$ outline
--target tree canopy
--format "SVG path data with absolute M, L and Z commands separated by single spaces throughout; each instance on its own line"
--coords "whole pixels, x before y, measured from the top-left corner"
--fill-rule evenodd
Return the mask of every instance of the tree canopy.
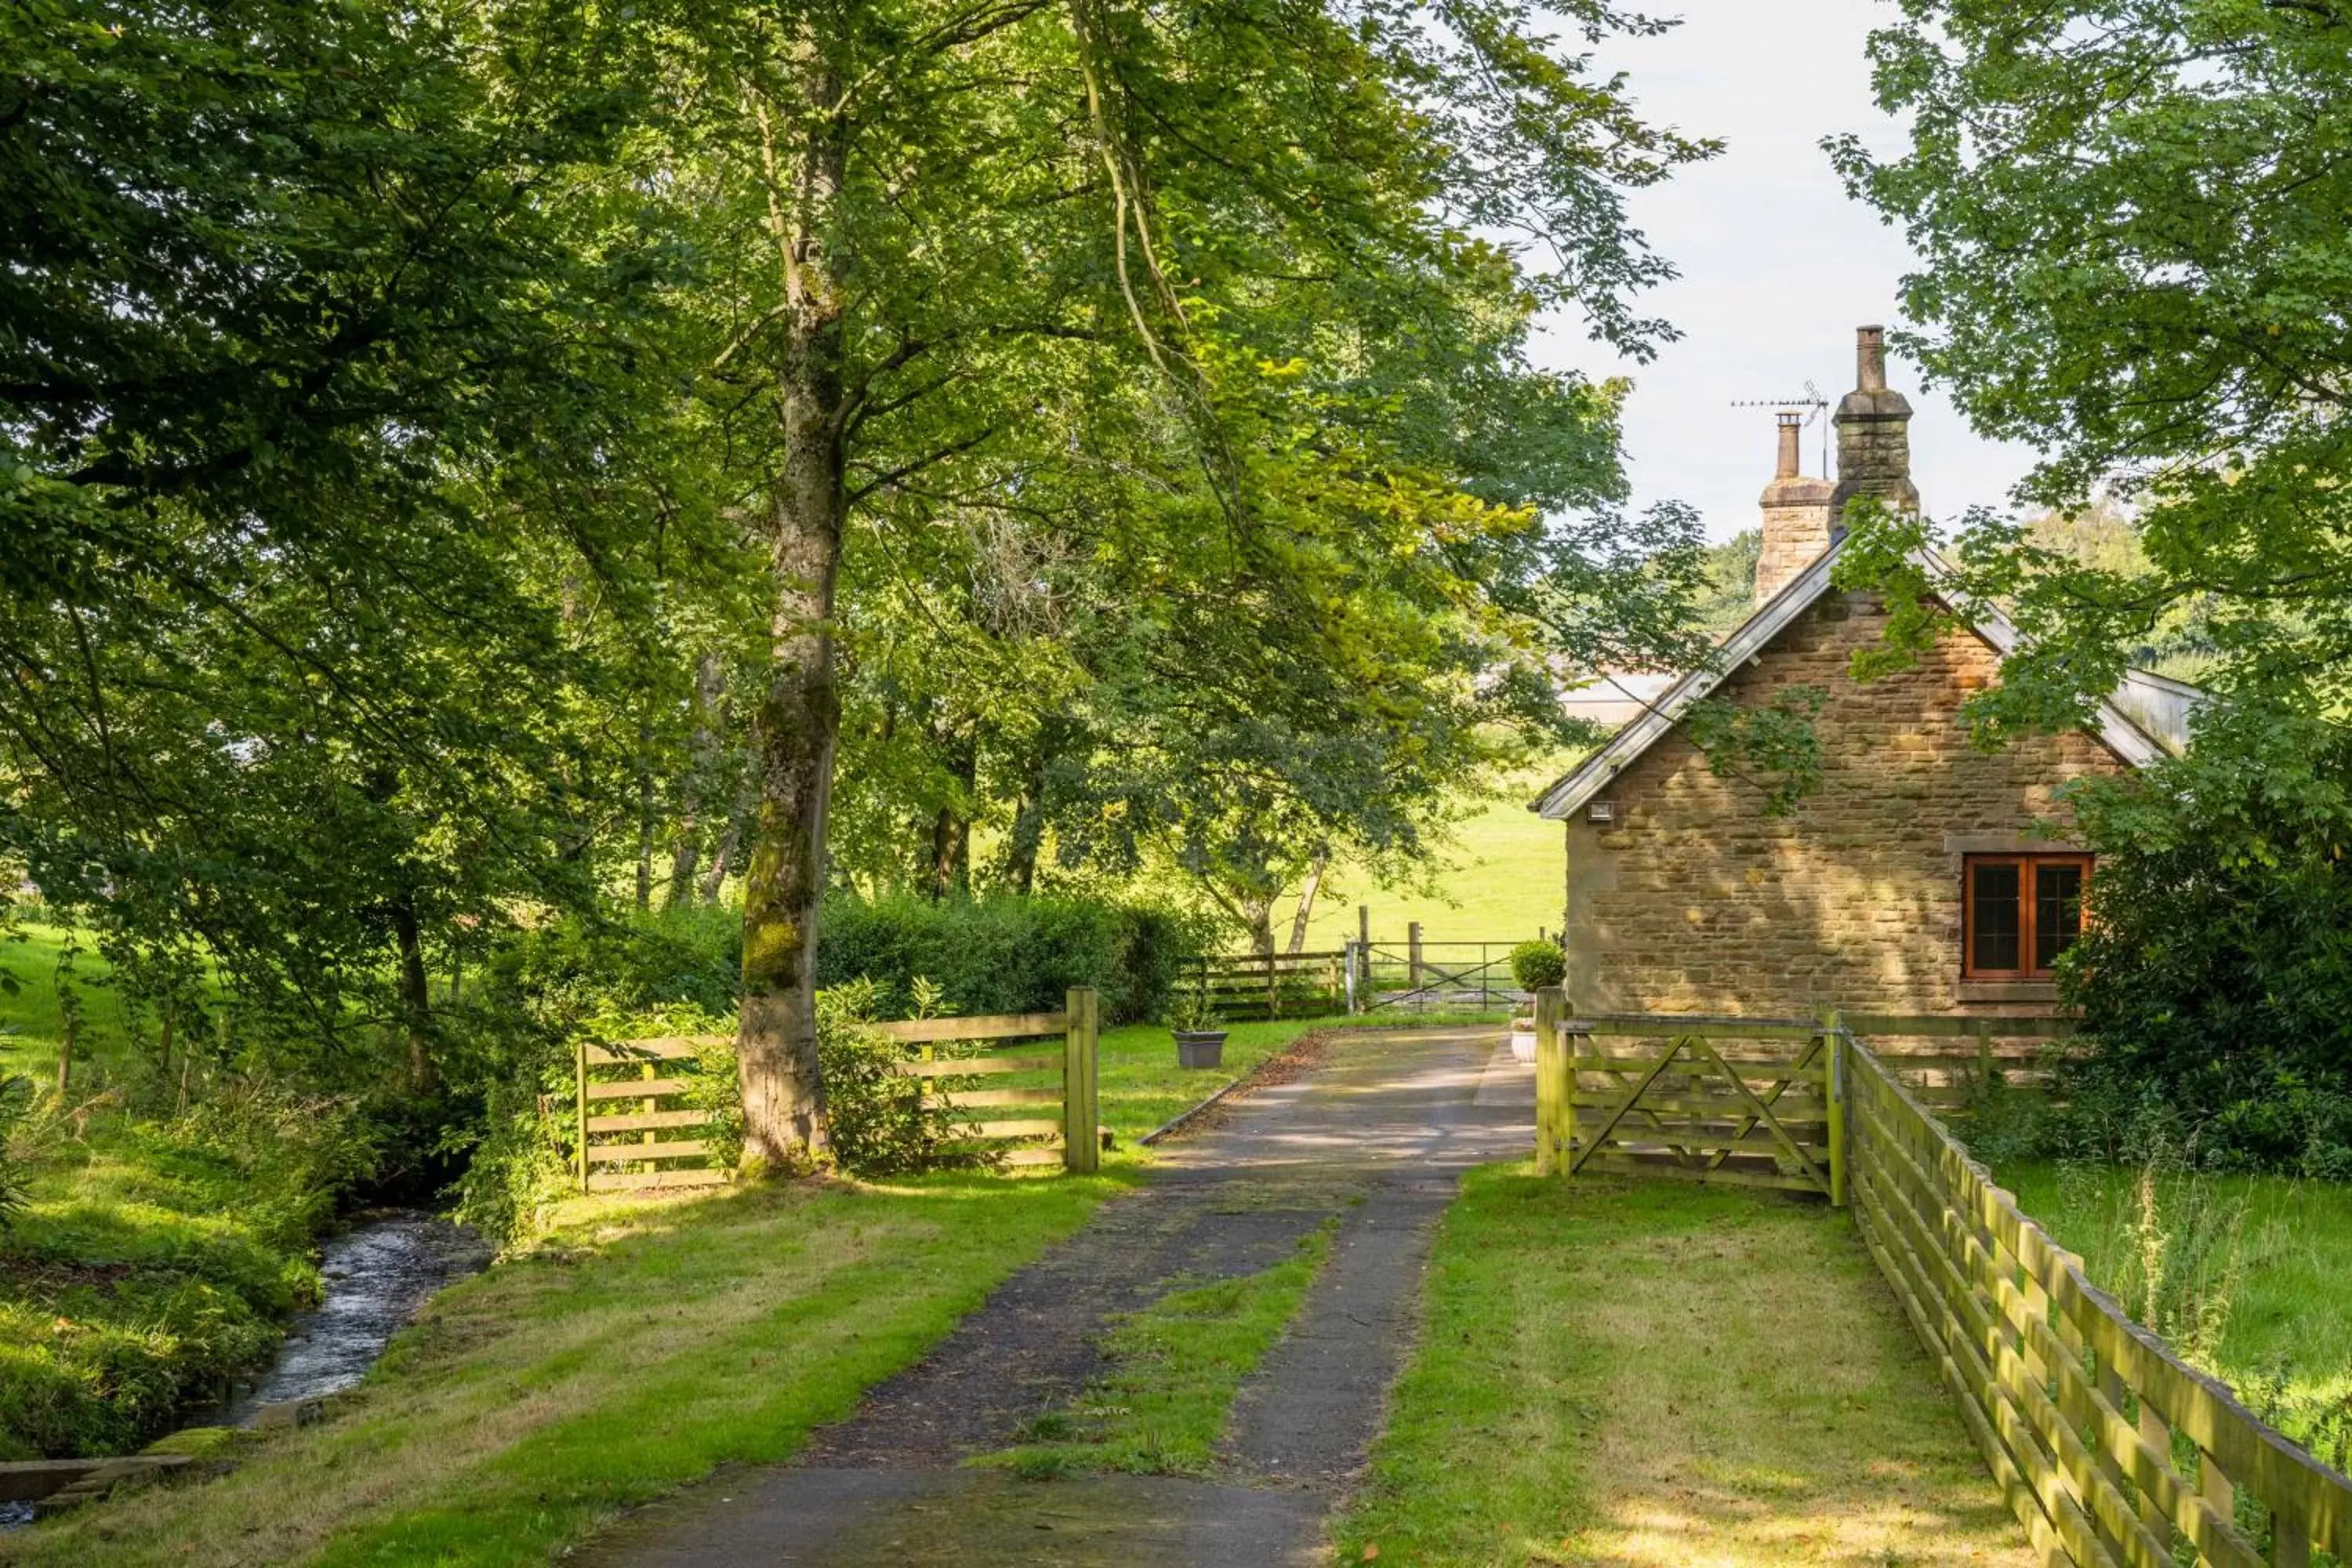
M 0 22 L 0 856 L 195 1007 L 205 962 L 224 963 L 246 1017 L 285 1044 L 394 1038 L 415 1079 L 435 1075 L 461 965 L 521 926 L 743 892 L 741 1066 L 754 1154 L 793 1163 L 824 1142 L 813 996 L 819 902 L 843 882 L 939 894 L 1174 873 L 1267 942 L 1273 895 L 1337 852 L 1397 864 L 1424 854 L 1452 792 L 1560 734 L 1555 683 L 1601 663 L 1687 661 L 1697 529 L 1682 508 L 1623 516 L 1616 415 L 1625 387 L 1532 364 L 1529 331 L 1557 311 L 1636 360 L 1671 333 L 1639 300 L 1669 269 L 1625 220 L 1623 195 L 1713 149 L 1643 121 L 1596 49 L 1664 24 L 1609 4 L 1114 5 L 838 0 L 793 12 L 712 0 L 607 10 L 548 0 L 404 7 L 37 0 Z
M 2330 0 L 2189 0 L 2189 4 L 2007 5 L 1990 0 L 1908 0 L 1904 23 L 1873 37 L 1878 100 L 1910 126 L 1900 155 L 1875 158 L 1853 136 L 1831 143 L 1852 190 L 1902 226 L 1923 260 L 1903 292 L 1918 330 L 1897 337 L 1985 434 L 2029 442 L 2044 454 L 2023 499 L 2073 511 L 2106 489 L 2134 510 L 2145 571 L 2049 549 L 2021 524 L 1980 516 L 1962 546 L 1963 594 L 2008 603 L 2028 640 L 1979 710 L 1992 732 L 2078 719 L 2166 621 L 2190 610 L 2210 681 L 2240 696 L 2313 713 L 2340 713 L 2352 691 L 2352 556 L 2347 556 L 2346 381 L 2352 246 L 2341 221 L 2352 187 L 2340 146 L 2352 132 L 2352 16 Z

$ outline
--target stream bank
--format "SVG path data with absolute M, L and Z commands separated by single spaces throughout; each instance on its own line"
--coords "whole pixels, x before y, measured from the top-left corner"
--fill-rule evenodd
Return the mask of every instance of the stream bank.
M 249 1426 L 282 1412 L 299 1420 L 303 1405 L 359 1384 L 383 1352 L 392 1338 L 437 1290 L 486 1267 L 493 1250 L 479 1233 L 419 1209 L 364 1210 L 322 1245 L 320 1271 L 324 1289 L 319 1305 L 297 1315 L 266 1369 L 236 1383 L 228 1396 L 197 1415 L 186 1429 L 144 1454 L 112 1459 L 28 1461 L 0 1465 L 0 1530 L 21 1528 L 42 1513 L 102 1494 L 122 1479 L 143 1479 L 186 1461 L 185 1453 L 155 1454 L 208 1436 L 205 1428 Z

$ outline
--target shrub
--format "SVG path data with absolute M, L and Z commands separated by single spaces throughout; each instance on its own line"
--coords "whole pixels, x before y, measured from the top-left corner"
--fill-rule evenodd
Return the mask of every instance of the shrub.
M 968 1116 L 924 1101 L 921 1079 L 894 1070 L 910 1054 L 909 1048 L 872 1026 L 887 994 L 877 982 L 858 979 L 818 993 L 819 1053 L 834 1157 L 844 1169 L 861 1175 L 887 1174 L 975 1161 L 976 1156 L 957 1153 L 953 1145 L 971 1125 Z
M 1531 940 L 1518 944 L 1511 952 L 1509 961 L 1513 975 L 1520 988 L 1529 991 L 1561 984 L 1565 976 L 1565 955 L 1560 944 L 1544 940 Z
M 2097 918 L 2059 963 L 2063 994 L 2083 1010 L 2087 1047 L 2066 1064 L 2059 1084 L 2076 1139 L 2131 1156 L 2136 1126 L 2158 1118 L 2175 1121 L 2206 1166 L 2338 1178 L 2352 1173 L 2352 732 L 2237 703 L 2200 721 L 2194 750 L 2134 777 L 2080 787 L 2074 803 L 2086 839 L 2100 855 L 2091 898 Z
M 935 980 L 955 1011 L 968 1015 L 1058 1010 L 1072 985 L 1097 986 L 1105 1021 L 1120 1023 L 1160 1015 L 1186 962 L 1206 951 L 1211 934 L 1198 918 L 1160 906 L 1055 897 L 1005 896 L 933 901 L 910 895 L 871 900 L 845 896 L 829 899 L 821 915 L 818 964 L 821 987 L 870 979 L 878 988 L 877 1016 L 912 1011 L 912 981 L 920 974 Z

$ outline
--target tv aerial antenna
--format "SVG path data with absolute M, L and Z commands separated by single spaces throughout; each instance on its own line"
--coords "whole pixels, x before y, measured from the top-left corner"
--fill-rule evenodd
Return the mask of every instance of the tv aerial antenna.
M 1809 428 L 1817 423 L 1822 424 L 1822 478 L 1829 478 L 1829 425 L 1822 417 L 1830 406 L 1829 401 L 1810 378 L 1804 383 L 1801 395 L 1769 399 L 1734 400 L 1731 407 L 1768 407 L 1787 412 L 1801 412 L 1805 415 L 1801 428 Z

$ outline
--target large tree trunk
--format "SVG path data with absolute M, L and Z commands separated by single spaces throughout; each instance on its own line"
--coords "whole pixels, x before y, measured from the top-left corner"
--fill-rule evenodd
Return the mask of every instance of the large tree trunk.
M 827 807 L 840 716 L 830 625 L 845 512 L 843 272 L 845 257 L 828 247 L 830 214 L 841 186 L 846 158 L 839 131 L 813 108 L 837 102 L 840 85 L 821 59 L 803 55 L 794 79 L 803 111 L 779 118 L 760 104 L 773 221 L 782 248 L 786 292 L 778 384 L 783 459 L 769 503 L 774 596 L 771 675 L 755 718 L 761 791 L 745 883 L 745 935 L 738 1054 L 748 1158 L 782 1171 L 800 1167 L 827 1145 L 823 1089 L 817 1059 L 814 1002 L 818 904 L 824 880 Z
M 706 651 L 697 660 L 693 703 L 694 719 L 689 740 L 687 768 L 677 785 L 671 868 L 665 895 L 665 908 L 677 909 L 693 894 L 704 829 L 704 814 L 716 782 L 718 747 L 723 724 L 724 671 L 717 652 Z

